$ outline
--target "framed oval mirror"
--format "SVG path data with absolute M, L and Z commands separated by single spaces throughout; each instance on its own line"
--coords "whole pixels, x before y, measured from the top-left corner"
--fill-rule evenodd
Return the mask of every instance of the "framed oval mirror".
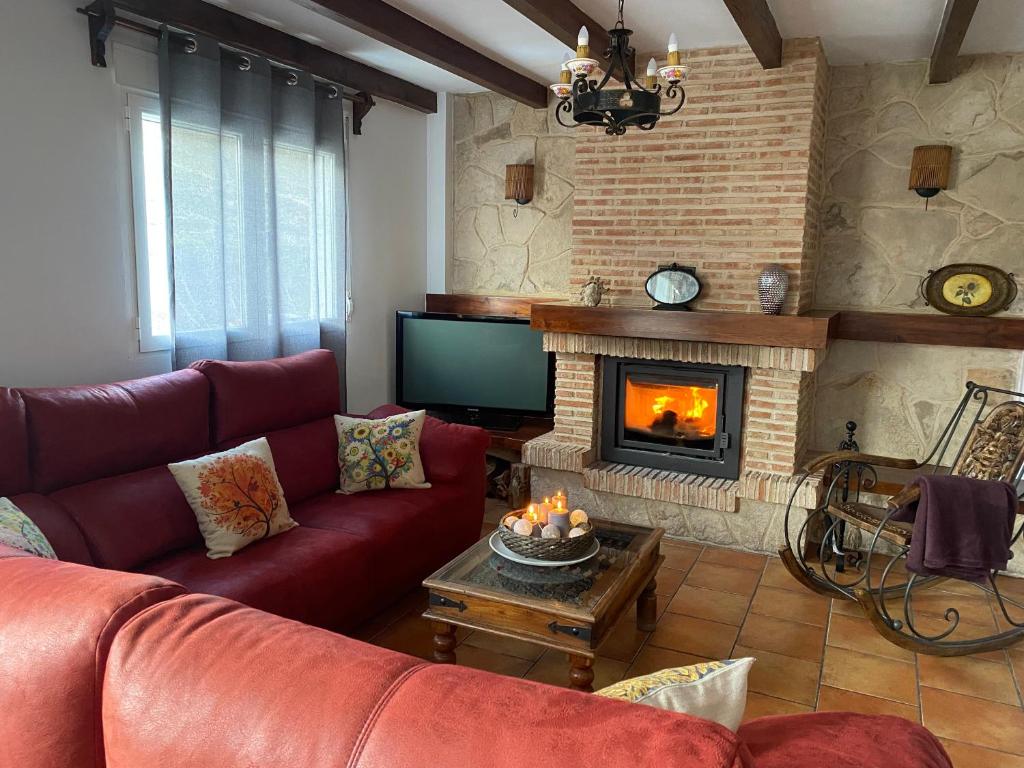
M 696 270 L 689 267 L 681 267 L 674 263 L 668 266 L 660 268 L 649 276 L 645 285 L 646 294 L 657 303 L 656 309 L 689 310 L 687 304 L 693 300 L 700 294 L 701 284 L 696 275 Z

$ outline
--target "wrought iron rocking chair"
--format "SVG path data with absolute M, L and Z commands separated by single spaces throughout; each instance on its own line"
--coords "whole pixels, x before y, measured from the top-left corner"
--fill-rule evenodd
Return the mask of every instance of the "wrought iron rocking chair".
M 780 552 L 784 565 L 801 584 L 815 592 L 835 598 L 857 601 L 878 632 L 890 642 L 915 652 L 944 656 L 958 656 L 1001 649 L 1024 639 L 1024 605 L 1002 595 L 995 571 L 990 574 L 987 585 L 965 582 L 992 596 L 1008 629 L 981 637 L 951 639 L 960 624 L 961 611 L 951 605 L 941 613 L 946 624 L 930 635 L 915 617 L 914 596 L 921 590 L 947 580 L 941 577 L 924 577 L 904 571 L 903 583 L 891 584 L 890 579 L 901 571 L 896 564 L 908 556 L 913 526 L 890 519 L 900 506 L 917 499 L 920 490 L 906 487 L 887 499 L 883 508 L 861 501 L 861 493 L 871 494 L 878 484 L 877 467 L 905 470 L 919 470 L 1006 481 L 1017 487 L 1019 500 L 1024 495 L 1024 393 L 967 383 L 966 392 L 930 454 L 921 462 L 860 453 L 852 434 L 856 424 L 848 423 L 848 435 L 838 451 L 822 456 L 806 466 L 788 503 L 785 518 L 786 545 Z M 804 482 L 822 472 L 824 493 L 818 505 L 799 526 L 795 541 L 791 536 L 790 521 L 794 502 Z M 869 538 L 865 553 L 847 552 L 845 544 L 851 529 L 863 531 Z M 891 605 L 894 598 L 902 601 L 902 617 L 893 615 Z M 1013 530 L 1012 543 L 1016 543 L 1024 530 L 1024 522 Z M 813 531 L 820 533 L 820 543 L 809 540 Z M 952 603 L 958 594 L 947 594 Z

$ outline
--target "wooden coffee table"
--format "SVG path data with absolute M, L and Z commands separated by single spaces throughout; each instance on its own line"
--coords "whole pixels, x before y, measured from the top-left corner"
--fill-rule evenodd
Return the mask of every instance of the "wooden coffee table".
M 492 552 L 486 536 L 423 582 L 429 593 L 429 606 L 423 616 L 434 623 L 433 659 L 440 663 L 455 663 L 456 630 L 458 626 L 529 642 L 568 653 L 570 664 L 568 679 L 572 688 L 591 692 L 594 675 L 592 663 L 601 645 L 621 617 L 635 602 L 638 627 L 644 631 L 654 630 L 657 618 L 655 575 L 664 558 L 659 551 L 664 530 L 594 520 L 595 532 L 602 548 L 595 557 L 581 565 L 551 568 L 515 564 Z

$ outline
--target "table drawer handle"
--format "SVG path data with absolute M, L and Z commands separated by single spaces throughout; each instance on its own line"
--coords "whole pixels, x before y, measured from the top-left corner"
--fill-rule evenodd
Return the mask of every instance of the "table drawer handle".
M 568 625 L 563 625 L 553 621 L 546 626 L 554 633 L 563 633 L 589 642 L 591 638 L 591 629 L 588 627 L 583 627 Z
M 457 608 L 460 613 L 466 611 L 468 606 L 464 602 L 452 600 L 444 596 L 431 593 L 429 599 L 430 605 L 448 608 Z

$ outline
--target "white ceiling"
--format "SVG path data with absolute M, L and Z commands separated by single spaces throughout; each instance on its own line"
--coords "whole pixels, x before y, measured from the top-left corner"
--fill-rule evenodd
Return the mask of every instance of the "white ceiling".
M 784 38 L 820 36 L 831 64 L 842 65 L 929 57 L 946 0 L 768 0 Z M 549 83 L 557 73 L 563 55 L 568 49 L 501 0 L 386 0 L 393 5 L 504 64 L 540 82 Z M 435 91 L 464 92 L 484 90 L 479 86 L 343 26 L 287 0 L 207 0 Z M 634 44 L 640 52 L 663 50 L 670 32 L 677 32 L 682 49 L 744 43 L 744 39 L 722 0 L 625 0 L 626 25 L 635 30 Z M 1020 0 L 982 0 L 963 45 L 963 53 L 1024 51 L 1024 2 Z M 575 0 L 576 4 L 598 22 L 611 27 L 617 11 L 617 0 Z

